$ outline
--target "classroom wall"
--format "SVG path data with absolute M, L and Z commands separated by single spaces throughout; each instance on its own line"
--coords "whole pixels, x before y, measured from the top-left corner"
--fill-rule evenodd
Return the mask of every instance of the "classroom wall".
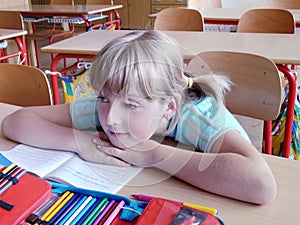
M 225 8 L 247 8 L 260 7 L 264 6 L 265 0 L 222 0 L 222 7 Z
M 28 5 L 29 5 L 30 2 L 31 4 L 31 0 L 0 0 L 0 7 L 7 7 L 19 5 L 23 4 Z

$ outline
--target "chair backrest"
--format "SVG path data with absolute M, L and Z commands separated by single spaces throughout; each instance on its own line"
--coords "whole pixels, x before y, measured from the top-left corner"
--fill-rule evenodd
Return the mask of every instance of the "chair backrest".
M 74 0 L 50 0 L 50 4 L 57 5 L 74 5 Z
M 23 18 L 21 14 L 17 12 L 13 11 L 0 11 L 0 28 L 7 29 L 25 30 L 24 25 Z
M 255 9 L 251 9 L 245 12 L 241 17 L 238 23 L 237 28 L 237 32 L 260 33 L 288 33 L 292 34 L 295 33 L 296 26 L 295 21 L 293 14 L 289 11 L 284 9 L 264 8 L 257 8 Z
M 205 8 L 222 8 L 222 4 L 221 0 L 188 0 L 187 2 L 187 6 L 190 8 L 200 9 Z
M 292 9 L 300 9 L 300 0 L 265 0 L 265 7 L 275 8 Z
M 211 51 L 201 53 L 194 57 L 187 66 L 187 72 L 196 73 L 203 75 L 212 74 L 210 73 L 226 75 L 230 78 L 233 83 L 232 89 L 225 97 L 225 104 L 232 113 L 266 121 L 274 120 L 279 114 L 281 106 L 281 102 L 283 95 L 283 91 L 280 74 L 275 64 L 267 58 L 258 55 L 238 52 L 218 51 Z
M 160 30 L 181 31 L 203 31 L 204 29 L 204 23 L 203 18 L 201 14 L 198 10 L 185 8 L 166 8 L 159 12 L 156 17 L 154 24 L 154 30 Z
M 109 5 L 113 5 L 114 4 L 113 0 L 86 0 L 86 4 L 100 4 Z
M 23 106 L 49 105 L 52 105 L 52 97 L 48 80 L 46 76 L 43 71 L 37 68 L 29 66 L 14 64 L 0 64 L 0 102 L 16 105 Z

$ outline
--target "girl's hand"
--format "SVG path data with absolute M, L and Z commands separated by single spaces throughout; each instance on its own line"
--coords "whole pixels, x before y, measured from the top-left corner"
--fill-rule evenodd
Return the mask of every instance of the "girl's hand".
M 129 166 L 131 165 L 111 155 L 105 153 L 101 151 L 100 152 L 94 143 L 95 142 L 100 143 L 104 142 L 95 134 L 85 133 L 80 132 L 80 134 L 78 133 L 75 135 L 78 148 L 78 155 L 85 160 L 86 160 L 90 162 L 108 164 L 116 166 Z
M 146 142 L 142 143 L 137 146 L 134 146 L 134 148 L 128 149 L 120 149 L 112 145 L 109 141 L 105 141 L 102 139 L 93 139 L 94 144 L 96 145 L 97 149 L 106 154 L 124 161 L 132 165 L 134 165 L 140 167 L 148 167 L 153 165 L 159 162 L 164 159 L 164 157 L 157 149 L 158 145 L 160 144 L 152 140 L 147 140 Z

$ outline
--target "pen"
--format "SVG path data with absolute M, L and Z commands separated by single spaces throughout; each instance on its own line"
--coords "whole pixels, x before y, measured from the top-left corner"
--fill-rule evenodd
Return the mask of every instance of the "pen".
M 15 181 L 18 181 L 21 177 L 22 176 L 26 173 L 26 170 L 21 168 L 21 167 L 19 168 L 11 174 L 11 180 L 9 180 L 9 181 L 4 184 L 6 185 L 1 186 L 0 193 L 0 195 L 12 185 L 13 185 Z
M 204 211 L 213 215 L 216 216 L 218 213 L 217 209 L 209 207 L 196 204 L 189 203 L 187 202 L 183 202 L 172 200 L 171 201 L 184 205 L 182 206 L 187 206 L 192 208 Z M 133 194 L 131 196 L 138 200 L 143 201 L 149 202 L 152 198 L 156 198 L 158 197 L 151 196 L 140 194 Z
M 15 164 L 11 164 L 4 169 L 4 170 L 0 172 L 0 181 L 3 181 L 7 176 L 16 166 Z
M 25 221 L 31 224 L 35 224 L 42 215 L 57 201 L 60 197 L 59 195 L 54 195 L 44 203 L 38 208 L 30 215 L 27 217 Z

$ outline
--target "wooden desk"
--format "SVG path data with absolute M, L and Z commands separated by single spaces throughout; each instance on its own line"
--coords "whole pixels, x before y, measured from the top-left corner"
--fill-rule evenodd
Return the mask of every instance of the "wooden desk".
M 235 8 L 215 8 L 207 9 L 209 8 L 205 9 L 200 9 L 201 12 L 204 18 L 204 22 L 206 23 L 219 24 L 228 24 L 237 25 L 238 22 L 243 13 L 249 9 Z M 297 26 L 300 25 L 300 10 L 290 10 L 293 14 L 295 18 L 296 24 Z
M 0 27 L 0 42 L 6 40 L 10 39 L 14 39 L 17 45 L 19 51 L 8 55 L 0 56 L 0 61 L 3 61 L 11 57 L 15 57 L 19 55 L 20 52 L 20 61 L 24 63 L 22 64 L 27 64 L 26 61 L 26 51 L 25 36 L 27 33 L 27 31 L 25 30 L 21 30 L 5 29 L 1 29 Z
M 295 161 L 273 156 L 263 155 L 268 163 L 276 179 L 278 187 L 278 196 L 272 204 L 261 206 L 238 201 L 212 194 L 193 187 L 175 178 L 170 178 L 165 174 L 153 169 L 146 169 L 131 182 L 119 191 L 118 194 L 130 197 L 131 194 L 139 193 L 167 198 L 175 200 L 201 204 L 219 209 L 219 214 L 225 221 L 229 225 L 281 225 L 285 224 L 294 225 L 298 225 L 300 218 L 298 214 L 300 210 L 300 195 L 299 197 L 300 183 L 298 178 L 300 169 L 300 161 Z M 0 103 L 0 125 L 5 116 L 21 107 Z M 17 144 L 4 138 L 0 132 L 0 150 L 9 150 Z
M 33 4 L 31 5 L 20 5 L 12 7 L 8 7 L 0 8 L 1 11 L 16 11 L 20 12 L 23 16 L 23 17 L 30 16 L 60 16 L 79 17 L 83 18 L 87 27 L 89 27 L 91 24 L 86 16 L 88 14 L 94 14 L 112 11 L 117 15 L 119 15 L 117 11 L 117 9 L 123 8 L 122 7 L 122 5 L 85 5 L 87 4 L 81 5 L 57 5 L 49 4 L 51 5 L 43 4 Z
M 84 21 L 85 25 L 87 29 L 92 25 L 92 21 L 88 21 L 88 19 L 86 15 L 91 14 L 96 14 L 113 11 L 113 12 L 119 19 L 119 14 L 117 10 L 123 7 L 120 5 L 64 5 L 57 5 L 35 4 L 29 5 L 23 4 L 25 5 L 21 5 L 10 7 L 6 7 L 0 8 L 0 11 L 17 11 L 21 13 L 23 17 L 31 17 L 35 16 L 39 17 L 46 16 L 58 16 L 77 17 L 81 17 Z M 35 49 L 32 41 L 29 46 L 33 56 L 35 54 Z M 28 33 L 32 33 L 34 29 L 31 23 L 28 28 Z M 32 59 L 33 63 L 32 64 L 36 66 L 35 57 Z M 121 29 L 118 26 L 117 29 Z
M 81 5 L 61 5 L 33 4 L 31 5 L 21 5 L 10 7 L 6 7 L 0 8 L 0 11 L 16 11 L 20 12 L 23 16 L 59 16 L 57 15 L 66 16 L 80 16 L 86 14 L 94 14 L 99 13 L 106 12 L 119 9 L 122 8 L 122 5 L 105 5 L 101 4 L 97 5 L 85 5 L 87 4 Z
M 240 18 L 243 13 L 249 9 L 241 8 L 207 8 L 205 9 L 197 9 L 201 12 L 204 19 L 204 23 L 207 24 L 222 24 L 233 25 L 237 25 Z M 293 14 L 295 18 L 296 24 L 296 26 L 300 26 L 300 10 L 296 10 L 292 9 L 294 10 L 290 10 Z M 149 18 L 155 19 L 156 15 L 157 14 L 151 14 L 150 13 Z

